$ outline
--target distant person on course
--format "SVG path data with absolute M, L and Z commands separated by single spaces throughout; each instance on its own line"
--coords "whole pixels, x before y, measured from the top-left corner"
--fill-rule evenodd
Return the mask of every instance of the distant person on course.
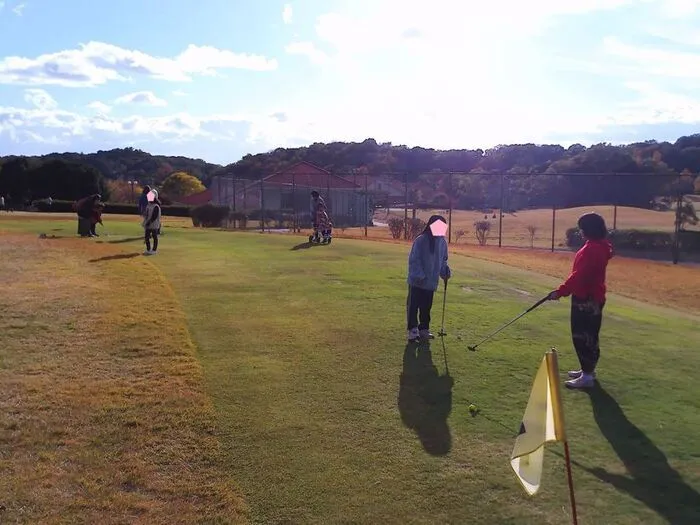
M 153 195 L 153 200 L 148 202 L 147 204 L 143 221 L 143 225 L 145 233 L 145 238 L 146 250 L 143 255 L 149 256 L 157 254 L 158 244 L 158 237 L 160 233 L 161 225 L 161 204 L 156 190 L 150 190 Z M 151 250 L 151 237 L 153 241 L 153 245 Z
M 325 207 L 325 201 L 320 195 L 318 191 L 315 190 L 311 192 L 310 214 L 311 218 L 312 226 L 314 230 L 318 227 L 317 220 L 317 216 L 319 204 L 323 204 Z
M 451 276 L 451 271 L 448 265 L 448 246 L 444 236 L 434 236 L 430 225 L 439 220 L 447 222 L 444 218 L 438 215 L 432 215 L 429 220 L 424 230 L 414 241 L 408 258 L 408 276 L 407 319 L 408 341 L 413 342 L 419 339 L 426 340 L 435 337 L 430 332 L 430 316 L 434 293 L 437 289 L 440 277 L 446 282 Z
M 613 255 L 612 245 L 607 239 L 607 228 L 603 217 L 595 213 L 588 213 L 581 216 L 578 221 L 578 227 L 586 242 L 576 255 L 571 273 L 563 284 L 556 290 L 550 293 L 549 300 L 557 300 L 562 297 L 571 296 L 571 329 L 573 342 L 581 368 L 567 373 L 571 379 L 565 383 L 568 388 L 589 388 L 595 385 L 595 371 L 600 356 L 599 337 L 602 321 L 602 315 L 606 300 L 606 271 L 608 263 Z

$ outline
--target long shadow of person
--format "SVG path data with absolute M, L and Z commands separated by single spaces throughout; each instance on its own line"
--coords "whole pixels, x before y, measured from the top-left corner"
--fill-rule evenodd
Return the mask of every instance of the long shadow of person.
M 447 422 L 452 406 L 452 389 L 454 381 L 447 370 L 444 375 L 440 375 L 432 360 L 432 355 L 429 343 L 409 343 L 405 348 L 403 359 L 403 368 L 399 378 L 398 406 L 403 424 L 415 432 L 425 451 L 434 456 L 447 455 L 451 449 L 451 433 Z
M 589 391 L 594 417 L 604 437 L 608 440 L 627 470 L 628 476 L 611 473 L 601 468 L 583 468 L 587 471 L 618 489 L 627 493 L 651 509 L 674 525 L 693 524 L 700 524 L 700 494 L 685 482 L 677 471 L 670 466 L 665 455 L 641 430 L 628 420 L 621 408 L 612 396 L 598 385 Z
M 291 248 L 290 251 L 296 251 L 304 249 L 307 249 L 319 246 L 323 246 L 319 243 L 303 242 Z

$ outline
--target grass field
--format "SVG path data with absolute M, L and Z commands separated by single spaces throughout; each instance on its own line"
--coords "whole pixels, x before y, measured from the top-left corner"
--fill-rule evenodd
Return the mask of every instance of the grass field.
M 332 246 L 307 248 L 301 237 L 198 230 L 169 219 L 159 256 L 145 260 L 135 218 L 104 220 L 112 236 L 93 240 L 65 239 L 76 232 L 72 218 L 0 218 L 1 302 L 13 317 L 0 319 L 0 388 L 20 392 L 4 402 L 16 412 L 14 421 L 1 427 L 3 446 L 1 491 L 5 522 L 59 522 L 58 516 L 108 517 L 100 522 L 186 523 L 191 522 L 311 523 L 567 523 L 568 500 L 560 445 L 548 446 L 542 493 L 527 499 L 507 463 L 539 360 L 551 346 L 559 347 L 562 370 L 575 366 L 568 335 L 568 308 L 564 302 L 545 305 L 473 354 L 465 346 L 515 315 L 553 287 L 568 270 L 569 255 L 459 248 L 453 252 L 444 350 L 438 341 L 417 355 L 405 351 L 404 329 L 406 244 L 337 239 Z M 696 523 L 700 522 L 700 454 L 694 439 L 700 428 L 700 405 L 695 370 L 700 367 L 697 298 L 698 269 L 638 261 L 636 287 L 626 260 L 612 261 L 609 304 L 602 335 L 601 387 L 590 393 L 563 393 L 581 524 Z M 81 445 L 58 446 L 50 432 Z M 682 281 L 691 289 L 675 296 L 671 289 Z M 40 471 L 30 469 L 40 452 L 45 454 Z M 103 404 L 112 408 L 107 417 L 93 416 Z M 472 418 L 466 408 L 474 401 L 481 414 Z M 37 240 L 38 232 L 56 235 L 56 239 Z M 433 316 L 439 327 L 440 293 Z M 84 497 L 82 506 L 72 505 L 75 493 Z M 164 515 L 171 500 L 180 511 Z M 137 483 L 124 476 L 138 471 Z M 658 301 L 666 289 L 672 300 Z M 145 307 L 154 298 L 156 310 Z

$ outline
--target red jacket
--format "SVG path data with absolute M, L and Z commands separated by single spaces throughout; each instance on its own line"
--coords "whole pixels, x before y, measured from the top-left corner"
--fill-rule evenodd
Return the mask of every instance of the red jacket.
M 581 299 L 591 298 L 596 301 L 602 303 L 606 298 L 606 270 L 608 262 L 613 256 L 612 246 L 608 240 L 593 241 L 589 240 L 584 245 L 576 254 L 571 272 L 567 279 L 557 290 L 558 296 L 565 297 L 572 295 Z

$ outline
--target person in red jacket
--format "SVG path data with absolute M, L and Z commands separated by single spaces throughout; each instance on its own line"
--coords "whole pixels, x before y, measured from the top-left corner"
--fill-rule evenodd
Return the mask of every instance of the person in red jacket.
M 581 216 L 578 221 L 578 227 L 586 242 L 576 254 L 571 273 L 561 286 L 549 295 L 550 300 L 571 296 L 571 326 L 572 338 L 581 369 L 568 372 L 570 379 L 565 383 L 568 388 L 591 388 L 595 382 L 595 370 L 600 356 L 599 337 L 602 321 L 602 314 L 606 301 L 606 271 L 608 262 L 613 256 L 612 244 L 607 240 L 607 228 L 603 217 L 595 213 L 588 213 Z

